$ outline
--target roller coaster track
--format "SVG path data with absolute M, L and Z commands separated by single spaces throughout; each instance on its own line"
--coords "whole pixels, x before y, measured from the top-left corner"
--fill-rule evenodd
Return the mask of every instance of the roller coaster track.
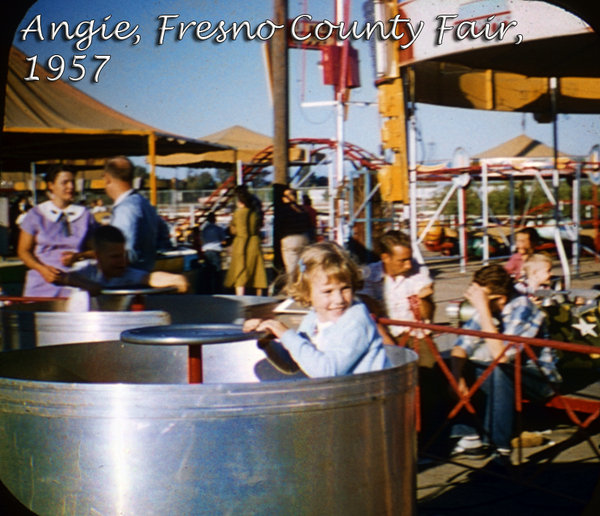
M 202 224 L 209 213 L 219 210 L 227 204 L 233 195 L 236 185 L 236 174 L 234 173 L 216 188 L 204 202 L 204 206 L 196 212 L 196 224 Z M 323 151 L 335 150 L 338 142 L 330 139 L 298 138 L 289 140 L 290 149 L 308 146 L 309 161 L 303 162 L 291 161 L 289 166 L 314 166 L 319 164 L 323 158 Z M 383 159 L 351 143 L 344 143 L 344 159 L 352 164 L 355 169 L 365 168 L 374 172 L 387 163 Z M 269 146 L 256 153 L 250 163 L 244 164 L 242 170 L 243 183 L 248 183 L 264 172 L 266 168 L 272 165 L 273 155 L 273 146 Z M 318 161 L 311 161 L 314 157 Z

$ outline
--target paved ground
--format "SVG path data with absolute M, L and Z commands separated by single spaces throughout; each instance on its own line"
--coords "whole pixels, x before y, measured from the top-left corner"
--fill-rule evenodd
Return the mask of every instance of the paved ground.
M 419 514 L 428 516 L 457 515 L 516 516 L 557 515 L 600 515 L 600 455 L 597 450 L 600 444 L 600 425 L 597 421 L 587 432 L 578 431 L 563 411 L 528 405 L 522 418 L 522 428 L 531 432 L 541 432 L 535 435 L 544 442 L 539 446 L 524 448 L 521 461 L 515 451 L 512 458 L 514 466 L 509 470 L 489 471 L 489 460 L 448 459 L 447 450 L 441 449 L 439 442 L 429 447 L 425 445 L 426 438 L 421 437 L 417 496 Z M 474 271 L 480 264 L 469 265 L 466 274 L 460 273 L 456 263 L 430 264 L 430 268 L 435 278 L 436 323 L 449 323 L 445 308 L 450 302 L 460 299 Z M 580 275 L 572 279 L 572 288 L 590 288 L 600 282 L 600 264 L 592 260 L 582 261 Z

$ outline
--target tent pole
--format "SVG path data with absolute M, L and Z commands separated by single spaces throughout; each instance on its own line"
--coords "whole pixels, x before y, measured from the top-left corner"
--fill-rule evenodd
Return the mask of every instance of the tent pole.
M 37 205 L 37 190 L 36 185 L 37 181 L 36 176 L 36 163 L 34 162 L 30 162 L 30 168 L 32 176 L 31 181 L 32 197 L 32 201 L 34 206 Z
M 153 206 L 157 206 L 157 192 L 156 169 L 156 136 L 154 132 L 150 132 L 148 136 L 148 150 L 149 154 L 148 159 L 150 166 L 150 201 Z
M 244 180 L 243 169 L 242 160 L 237 158 L 237 149 L 235 152 L 236 179 L 236 185 L 240 185 L 244 184 Z

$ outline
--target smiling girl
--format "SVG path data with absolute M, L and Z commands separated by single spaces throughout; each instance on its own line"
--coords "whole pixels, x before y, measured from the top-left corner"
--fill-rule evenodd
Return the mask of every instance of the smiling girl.
M 303 252 L 288 284 L 288 294 L 297 301 L 312 308 L 301 322 L 297 330 L 291 329 L 280 321 L 273 319 L 264 320 L 250 319 L 244 323 L 244 331 L 266 331 L 274 335 L 289 352 L 302 370 L 310 377 L 323 377 L 382 370 L 390 365 L 377 328 L 364 304 L 353 297 L 360 283 L 360 271 L 345 251 L 332 242 L 321 242 L 307 247 Z

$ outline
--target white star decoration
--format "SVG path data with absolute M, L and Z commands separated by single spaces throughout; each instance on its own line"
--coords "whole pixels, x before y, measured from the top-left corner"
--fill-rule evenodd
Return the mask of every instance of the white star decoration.
M 594 337 L 599 337 L 595 330 L 595 323 L 589 323 L 582 318 L 579 318 L 579 322 L 577 324 L 573 324 L 572 327 L 577 329 L 580 332 L 581 336 L 591 335 Z

